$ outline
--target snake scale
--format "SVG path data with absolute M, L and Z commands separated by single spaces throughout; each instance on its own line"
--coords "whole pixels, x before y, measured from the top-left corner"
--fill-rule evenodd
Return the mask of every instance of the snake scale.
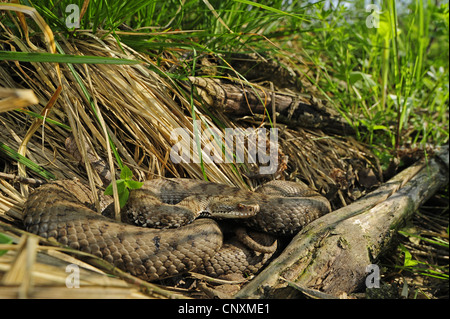
M 153 281 L 195 270 L 214 276 L 232 273 L 256 273 L 271 256 L 276 246 L 273 238 L 259 232 L 277 235 L 293 235 L 308 223 L 331 210 L 327 200 L 303 184 L 283 181 L 274 181 L 267 183 L 253 192 L 219 184 L 188 179 L 157 179 L 146 181 L 141 189 L 131 191 L 128 203 L 122 210 L 122 223 L 94 212 L 94 198 L 88 187 L 78 182 L 69 180 L 57 181 L 42 185 L 29 196 L 24 209 L 24 224 L 27 230 L 46 238 L 53 238 L 64 245 L 99 256 L 119 268 L 147 281 Z M 224 244 L 222 231 L 217 222 L 210 218 L 196 218 L 201 215 L 210 215 L 218 219 L 227 218 L 239 218 L 242 223 L 258 231 L 249 233 L 250 237 L 242 236 L 258 247 L 250 247 L 234 238 Z M 144 227 L 138 227 L 124 222 L 133 223 Z M 152 226 L 160 227 L 159 229 L 147 228 Z

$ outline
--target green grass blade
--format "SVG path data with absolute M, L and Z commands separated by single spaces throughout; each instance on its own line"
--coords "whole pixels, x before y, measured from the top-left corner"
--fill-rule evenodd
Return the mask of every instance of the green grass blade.
M 13 52 L 7 51 L 0 51 L 0 60 L 8 60 L 24 62 L 43 62 L 60 63 L 83 64 L 137 64 L 142 62 L 136 60 L 124 59 L 104 57 L 92 56 L 87 56 L 71 55 L 63 54 L 41 53 Z
M 49 118 L 47 118 L 37 113 L 27 110 L 18 110 L 36 118 L 43 120 L 45 120 L 45 122 L 59 126 L 69 131 L 71 131 L 71 127 L 57 121 Z
M 295 14 L 277 9 L 263 4 L 252 1 L 246 0 L 235 0 L 235 2 L 240 2 L 244 4 L 250 5 L 256 7 L 281 15 L 289 16 L 296 19 L 307 21 L 310 21 L 306 19 L 297 14 Z
M 41 167 L 37 164 L 25 157 L 21 155 L 6 145 L 4 143 L 0 142 L 0 151 L 4 153 L 9 157 L 16 161 L 20 162 L 33 171 L 46 179 L 55 179 L 55 176 Z

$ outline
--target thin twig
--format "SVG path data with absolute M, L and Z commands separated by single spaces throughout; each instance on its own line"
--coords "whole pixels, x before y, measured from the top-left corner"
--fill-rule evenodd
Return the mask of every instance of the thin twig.
M 0 172 L 0 178 L 11 180 L 11 181 L 16 182 L 23 183 L 35 186 L 36 187 L 46 183 L 48 183 L 44 180 L 32 178 L 22 177 L 18 175 L 14 174 L 11 174 Z

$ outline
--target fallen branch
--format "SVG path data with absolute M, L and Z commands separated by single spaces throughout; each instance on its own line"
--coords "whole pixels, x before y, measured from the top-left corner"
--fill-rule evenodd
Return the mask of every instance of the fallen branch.
M 360 200 L 322 217 L 310 224 L 297 234 L 281 255 L 247 285 L 236 294 L 236 298 L 286 298 L 295 291 L 287 287 L 287 281 L 308 289 L 314 289 L 333 296 L 352 293 L 364 287 L 367 274 L 366 267 L 375 263 L 378 256 L 387 248 L 395 232 L 403 222 L 415 212 L 420 205 L 434 194 L 437 190 L 448 182 L 448 146 L 444 146 L 430 161 L 417 163 L 401 172 L 377 189 Z
M 311 96 L 302 95 L 270 90 L 260 86 L 209 78 L 189 77 L 189 80 L 196 88 L 203 101 L 211 108 L 217 109 L 227 114 L 238 116 L 257 114 L 266 114 L 267 110 L 271 117 L 275 116 L 274 111 L 278 112 L 277 118 L 282 122 L 294 127 L 299 126 L 305 128 L 318 128 L 330 133 L 343 134 L 355 134 L 354 130 L 343 118 L 339 113 L 329 106 L 327 106 L 321 101 Z

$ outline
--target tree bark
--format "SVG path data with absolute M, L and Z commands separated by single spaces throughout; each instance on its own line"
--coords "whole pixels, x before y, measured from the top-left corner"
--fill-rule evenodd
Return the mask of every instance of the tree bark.
M 414 213 L 421 204 L 434 194 L 437 190 L 448 182 L 448 144 L 440 150 L 433 159 L 426 163 L 422 161 L 406 169 L 374 191 L 360 200 L 320 218 L 310 224 L 297 234 L 280 256 L 273 261 L 256 277 L 236 294 L 236 298 L 286 298 L 294 293 L 293 288 L 287 287 L 287 280 L 307 289 L 313 289 L 335 297 L 340 296 L 344 293 L 349 294 L 365 287 L 366 267 L 375 263 L 378 256 L 387 248 L 394 234 L 403 221 Z

